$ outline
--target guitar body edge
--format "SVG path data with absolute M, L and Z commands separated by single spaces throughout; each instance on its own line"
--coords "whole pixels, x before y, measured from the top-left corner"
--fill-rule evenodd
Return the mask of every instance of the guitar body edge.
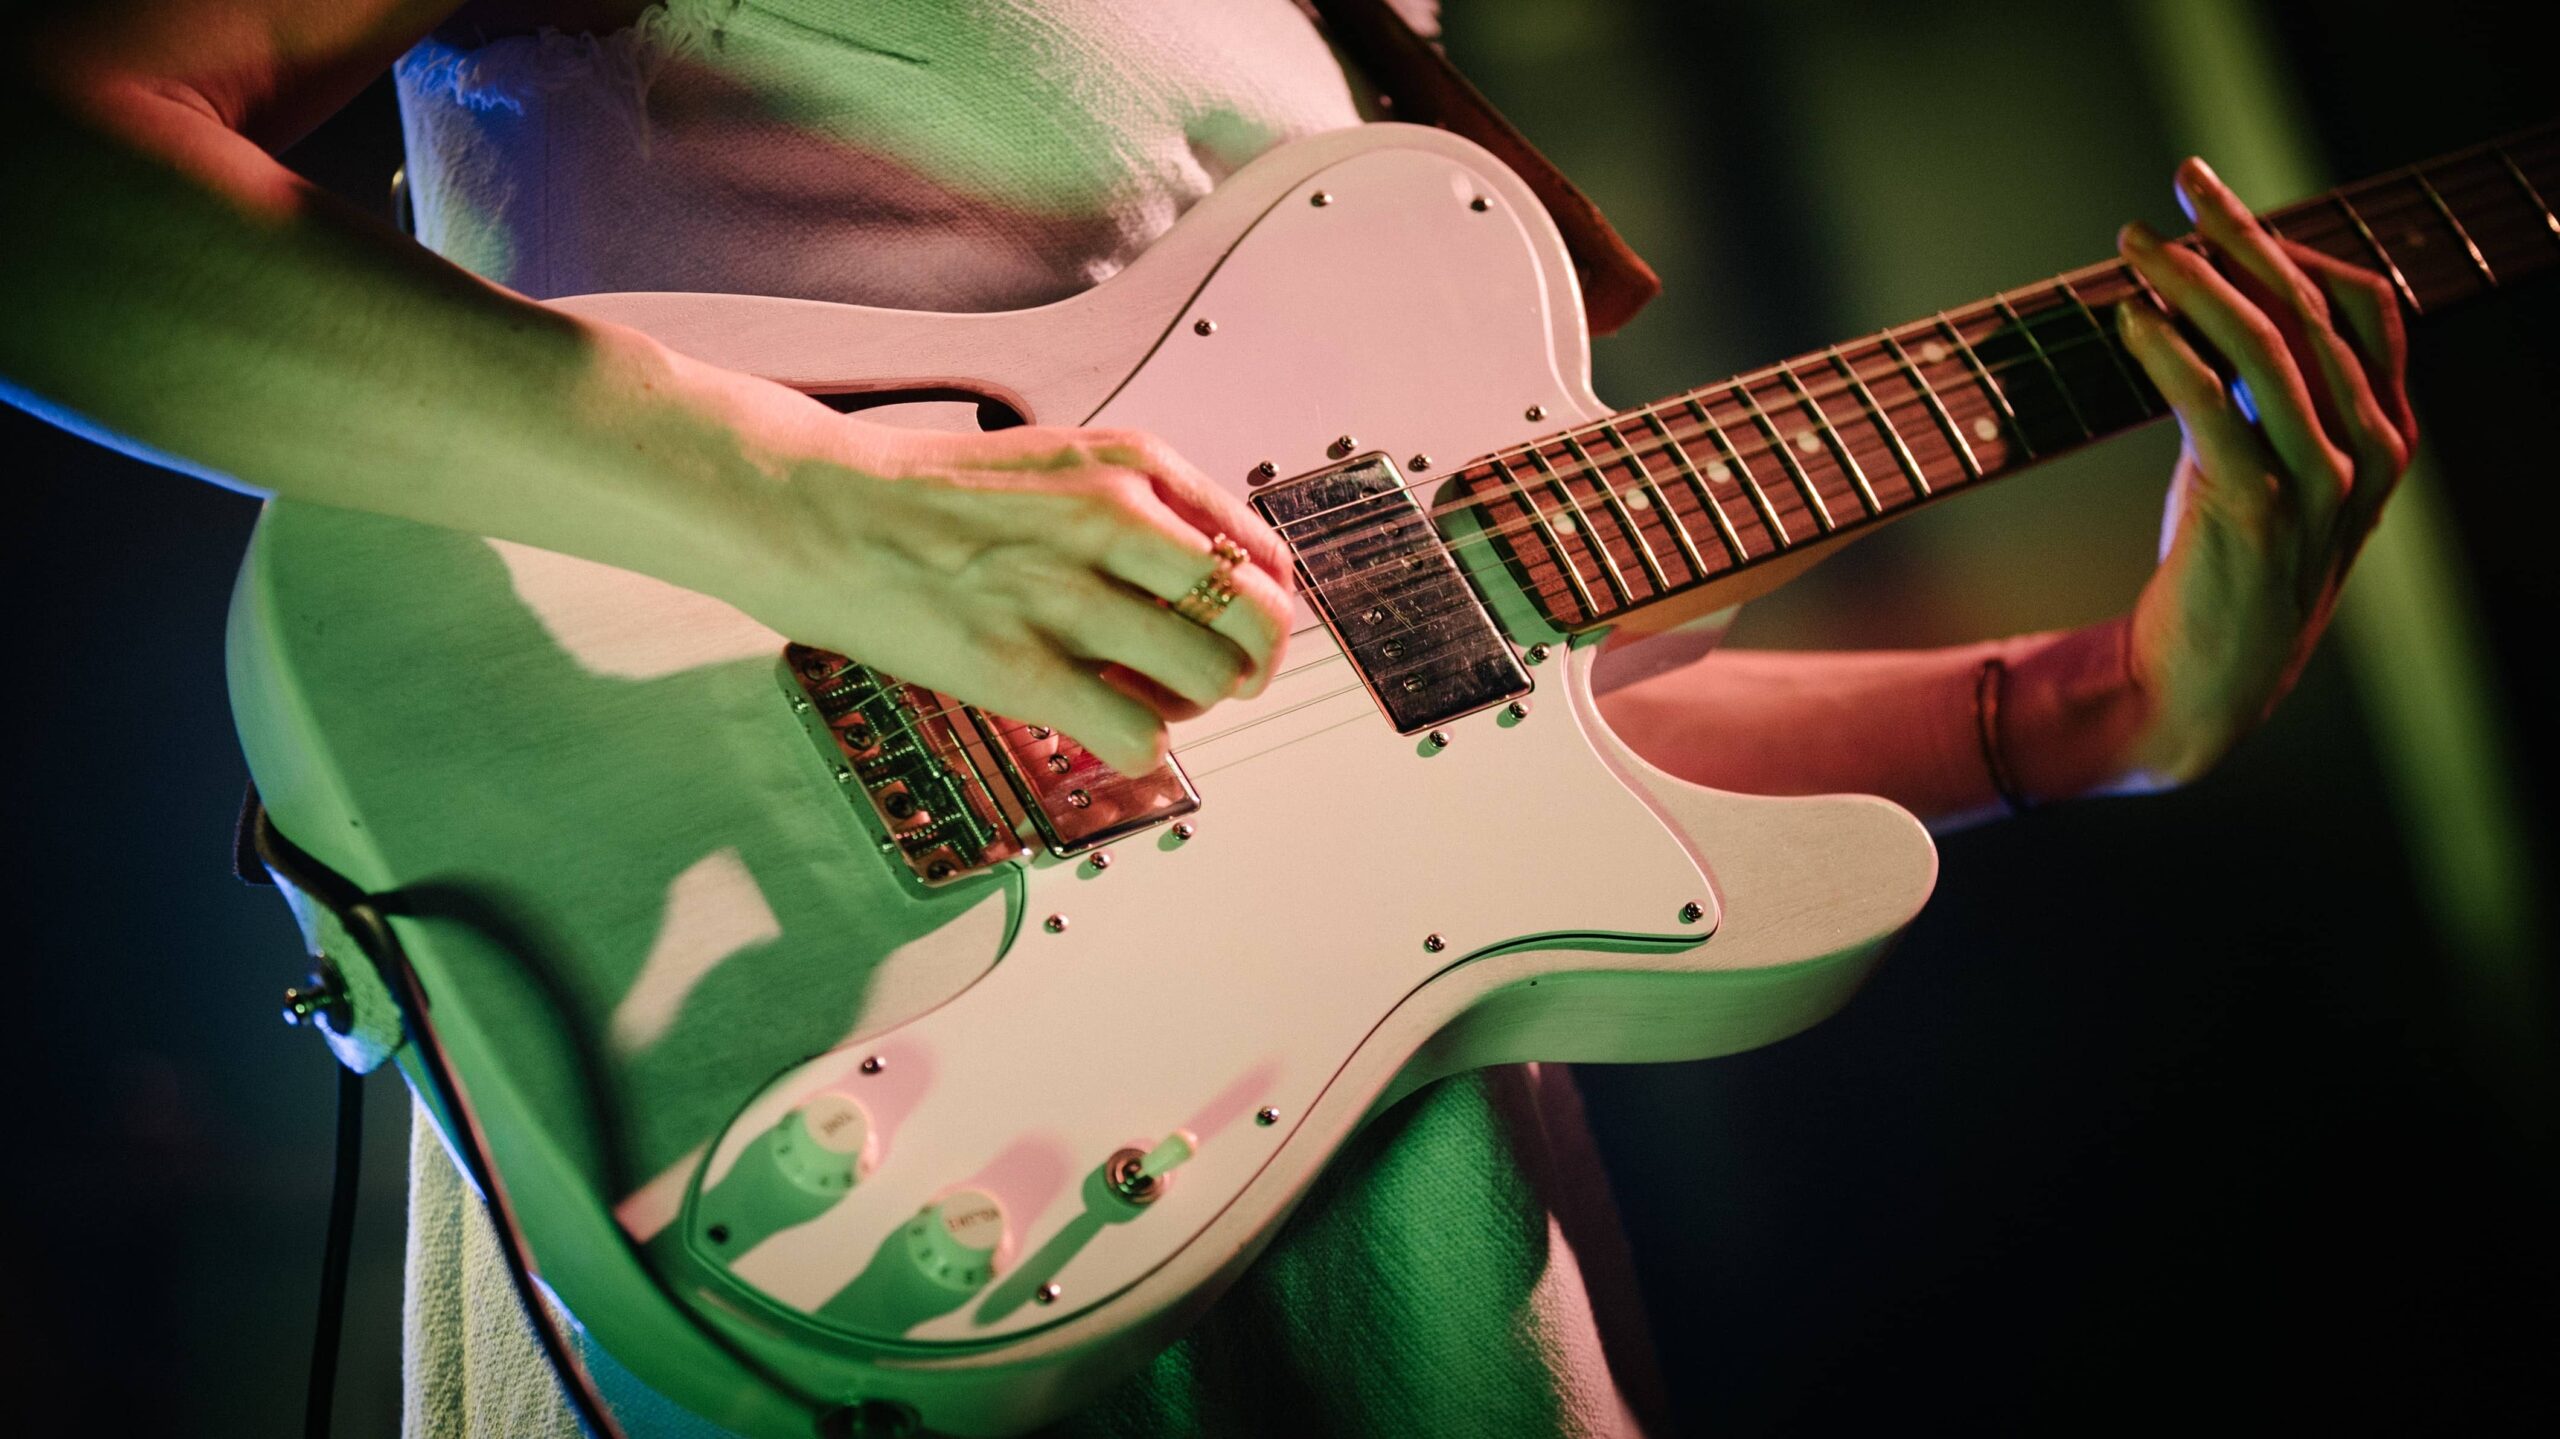
M 640 1052 L 678 1018 L 581 977 L 524 973 L 524 955 L 593 949 L 585 905 L 613 901 L 622 951 L 648 950 L 646 971 L 693 962 L 669 934 L 711 953 L 756 955 L 813 931 L 883 956 L 856 1026 L 809 1017 L 797 1056 L 944 1026 L 1041 961 L 1008 957 L 1061 894 L 1078 920 L 1044 954 L 1107 964 L 1112 906 L 1161 860 L 1142 838 L 1104 886 L 1063 889 L 1070 866 L 1033 867 L 918 896 L 892 883 L 871 837 L 780 728 L 775 636 L 714 602 L 567 560 L 306 506 L 276 505 L 262 523 L 231 615 L 231 679 L 244 748 L 280 829 L 363 887 L 477 899 L 399 925 L 428 984 L 436 1030 L 488 1153 L 542 1277 L 604 1352 L 701 1417 L 748 1436 L 799 1439 L 828 1405 L 875 1395 L 915 1406 L 938 1433 L 1006 1435 L 1060 1414 L 1171 1341 L 1263 1247 L 1341 1143 L 1381 1108 L 1437 1076 L 1495 1062 L 1699 1058 L 1778 1040 L 1836 1009 L 1929 893 L 1935 850 L 1907 813 L 1868 798 L 1759 799 L 1705 790 L 1655 769 L 1611 736 L 1590 693 L 1595 647 L 1558 648 L 1531 721 L 1468 716 L 1447 759 L 1351 737 L 1381 723 L 1362 693 L 1317 694 L 1270 733 L 1341 761 L 1322 775 L 1355 794 L 1392 793 L 1434 764 L 1453 794 L 1482 794 L 1506 756 L 1565 760 L 1583 797 L 1550 824 L 1607 815 L 1630 873 L 1583 853 L 1476 877 L 1485 899 L 1441 907 L 1522 942 L 1458 947 L 1366 1019 L 1218 1207 L 1169 1255 L 1051 1321 L 979 1345 L 839 1342 L 831 1352 L 707 1287 L 690 1315 L 669 1304 L 607 1201 L 600 1149 L 576 1130 L 577 1047 Z M 561 307 L 642 326 L 679 350 L 819 393 L 951 386 L 1006 400 L 1034 422 L 1148 427 L 1238 491 L 1263 459 L 1286 475 L 1323 467 L 1338 436 L 1455 459 L 1604 412 L 1590 387 L 1571 263 L 1533 195 L 1491 156 L 1440 131 L 1375 125 L 1282 146 L 1232 177 L 1118 278 L 1041 310 L 978 316 L 923 315 L 737 296 L 595 295 Z M 1590 884 L 1594 930 L 1650 936 L 1594 949 L 1503 917 L 1525 886 L 1551 873 L 1560 895 Z M 436 699 L 504 744 L 441 754 L 442 728 L 392 714 L 421 667 L 477 692 Z M 1264 757 L 1201 773 L 1205 864 Z M 554 768 L 630 791 L 616 807 L 546 808 Z M 398 615 L 346 603 L 314 551 L 342 545 L 328 563 L 401 597 Z M 712 803 L 765 828 L 738 842 L 684 792 L 686 775 L 726 775 Z M 472 837 L 486 829 L 496 856 L 554 856 L 546 874 L 489 873 Z M 579 625 L 621 634 L 558 675 L 558 654 Z M 407 605 L 419 587 L 450 583 L 494 604 Z M 591 725 L 553 721 L 544 685 L 603 718 Z M 1214 714 L 1175 740 L 1198 751 L 1225 739 Z M 1312 254 L 1284 273 L 1246 253 L 1248 245 Z M 1424 814 L 1423 835 L 1465 835 L 1477 820 Z M 1359 374 L 1321 395 L 1275 377 Z M 1419 197 L 1448 205 L 1417 220 L 1391 208 Z M 1395 935 L 1396 964 L 1419 963 L 1418 936 Z M 1702 903 L 1693 935 L 1672 914 L 1690 895 Z M 693 1157 L 624 1180 L 683 1177 Z M 1307 332 L 1318 313 L 1341 314 L 1339 335 Z M 633 837 L 655 828 L 687 832 L 654 847 Z M 1303 202 L 1320 175 L 1329 203 Z

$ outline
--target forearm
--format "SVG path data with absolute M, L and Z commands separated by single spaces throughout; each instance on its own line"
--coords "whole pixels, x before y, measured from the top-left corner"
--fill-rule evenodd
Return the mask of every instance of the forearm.
M 477 280 L 318 195 L 182 93 L 101 85 L 65 102 L 23 95 L 9 101 L 0 159 L 10 215 L 0 227 L 0 374 L 25 398 L 246 488 L 513 538 L 683 580 L 701 548 L 723 543 L 766 498 L 773 461 L 751 450 L 840 419 L 781 389 L 679 359 L 634 332 L 575 321 Z
M 1999 762 L 2011 787 L 2029 804 L 2141 786 L 2134 755 L 2143 704 L 2128 677 L 2122 621 L 2081 629 L 1936 650 L 1837 653 L 1728 650 L 1612 694 L 1602 704 L 1612 728 L 1652 761 L 1693 781 L 1735 791 L 1766 794 L 1873 793 L 1892 799 L 1936 827 L 1954 827 L 2005 812 L 1991 766 Z M 2004 666 L 1985 695 L 1984 663 L 1994 658 Z

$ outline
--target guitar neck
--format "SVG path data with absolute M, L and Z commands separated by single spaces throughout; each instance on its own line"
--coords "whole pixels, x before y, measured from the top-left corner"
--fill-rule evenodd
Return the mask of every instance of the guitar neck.
M 2169 409 L 2117 338 L 2109 308 L 2146 290 L 2126 264 L 2113 260 L 1675 396 L 1475 461 L 1458 476 L 1458 494 L 1494 537 L 1513 576 L 1556 629 L 1578 632 L 1745 597 L 1836 543 L 1926 503 L 2166 416 Z M 2276 234 L 2388 278 L 2408 309 L 2422 316 L 2493 292 L 2560 263 L 2560 123 L 2351 185 L 2264 216 Z

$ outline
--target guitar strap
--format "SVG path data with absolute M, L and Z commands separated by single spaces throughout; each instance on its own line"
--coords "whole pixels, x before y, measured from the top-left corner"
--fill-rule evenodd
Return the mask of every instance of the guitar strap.
M 1615 333 L 1661 291 L 1660 278 L 1614 229 L 1596 205 L 1522 135 L 1450 61 L 1439 46 L 1416 31 L 1391 0 L 1305 0 L 1320 17 L 1332 39 L 1394 107 L 1395 119 L 1435 125 L 1479 144 L 1515 171 L 1538 197 L 1558 227 L 1578 274 L 1589 329 L 1600 335 Z

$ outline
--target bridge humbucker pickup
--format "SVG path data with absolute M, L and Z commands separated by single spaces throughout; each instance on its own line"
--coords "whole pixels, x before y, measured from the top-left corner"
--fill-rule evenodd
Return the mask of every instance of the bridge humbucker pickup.
M 1053 853 L 1063 857 L 1089 850 L 1128 834 L 1198 810 L 1199 795 L 1170 753 L 1162 766 L 1141 775 L 1125 775 L 1109 767 L 1066 736 L 1046 727 L 1026 725 L 995 715 L 971 711 L 979 731 L 1027 805 L 1030 818 Z
M 1495 624 L 1388 456 L 1369 453 L 1336 467 L 1268 487 L 1252 497 L 1255 507 L 1290 541 L 1310 597 L 1398 733 L 1411 734 L 1525 694 L 1533 687 L 1517 655 Z

